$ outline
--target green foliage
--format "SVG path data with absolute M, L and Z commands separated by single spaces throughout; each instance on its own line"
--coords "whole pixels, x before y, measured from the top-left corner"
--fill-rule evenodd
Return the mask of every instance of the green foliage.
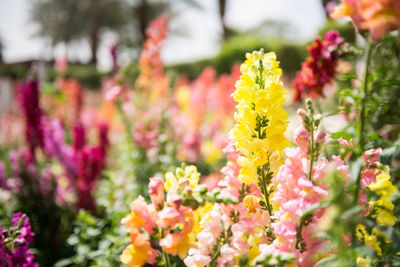
M 98 71 L 95 65 L 72 65 L 68 67 L 66 74 L 67 77 L 71 77 L 75 78 L 85 87 L 91 89 L 100 89 L 101 87 L 101 79 L 106 76 L 107 76 L 108 73 Z
M 18 192 L 8 193 L 8 196 L 0 196 L 0 200 L 6 200 L 6 205 L 0 204 L 0 223 L 2 223 L 4 218 L 11 218 L 12 213 L 21 212 L 27 214 L 32 226 L 32 230 L 35 234 L 34 240 L 32 245 L 35 249 L 35 262 L 39 262 L 41 266 L 52 266 L 59 259 L 71 255 L 71 251 L 66 245 L 66 240 L 70 232 L 69 223 L 74 216 L 72 211 L 68 206 L 62 207 L 56 203 L 56 186 L 54 177 L 49 180 L 47 185 L 48 189 L 48 193 L 43 195 L 40 188 L 41 179 L 44 179 L 44 166 L 38 166 L 39 170 L 33 173 L 29 168 L 21 170 L 17 177 L 21 180 L 21 186 Z M 5 192 L 0 189 L 0 193 Z M 10 174 L 6 177 L 12 177 Z
M 134 183 L 132 177 L 118 175 L 118 172 L 110 172 L 100 181 L 97 192 L 98 214 L 95 216 L 86 211 L 81 210 L 75 219 L 74 223 L 73 232 L 67 240 L 68 245 L 74 252 L 72 257 L 63 259 L 56 264 L 57 267 L 66 266 L 117 266 L 121 265 L 119 257 L 123 249 L 129 242 L 129 238 L 124 228 L 120 223 L 121 219 L 129 213 L 129 204 L 139 193 L 137 185 Z
M 281 63 L 281 67 L 286 75 L 293 76 L 298 69 L 299 71 L 301 63 L 305 58 L 307 54 L 305 46 L 272 39 L 266 40 L 253 36 L 237 36 L 230 39 L 223 45 L 219 54 L 214 58 L 214 65 L 218 73 L 224 73 L 229 72 L 235 63 L 244 61 L 244 56 L 248 51 L 259 50 L 262 48 L 266 51 L 275 51 Z
M 400 41 L 399 34 L 395 34 L 387 37 L 380 42 L 376 47 L 372 56 L 372 65 L 375 71 L 371 85 L 371 89 L 369 101 L 367 106 L 371 132 L 376 133 L 387 140 L 394 141 L 400 138 L 400 75 Z M 388 144 L 375 139 L 374 143 L 374 147 L 381 146 L 387 146 Z
M 233 65 L 244 61 L 246 52 L 250 51 L 263 49 L 268 52 L 273 50 L 276 54 L 280 61 L 284 74 L 290 77 L 294 77 L 295 73 L 301 68 L 301 62 L 307 57 L 307 52 L 304 45 L 295 44 L 290 42 L 271 39 L 266 40 L 252 35 L 240 35 L 233 37 L 224 43 L 219 53 L 214 58 L 201 60 L 190 63 L 176 64 L 166 67 L 170 72 L 175 73 L 184 74 L 190 78 L 197 77 L 206 66 L 210 66 L 214 67 L 218 75 L 230 72 Z
M 9 78 L 16 79 L 22 79 L 26 77 L 29 72 L 29 64 L 23 64 L 25 63 L 17 64 L 10 64 L 0 63 L 0 76 L 11 77 Z
M 294 255 L 290 253 L 282 253 L 276 256 L 275 256 L 271 254 L 268 254 L 264 259 L 257 261 L 257 265 L 258 264 L 264 267 L 276 267 L 274 266 L 281 267 L 285 266 L 288 264 L 292 263 L 294 260 Z M 244 265 L 239 265 L 242 266 L 246 266 Z
M 127 83 L 129 87 L 130 86 L 133 87 L 138 76 L 139 76 L 140 72 L 137 62 L 131 62 L 131 63 L 122 68 L 122 69 L 120 72 L 122 76 L 121 79 Z
M 187 76 L 190 79 L 194 79 L 202 72 L 205 67 L 214 65 L 213 64 L 213 60 L 211 59 L 202 59 L 204 60 L 199 60 L 194 62 L 174 64 L 167 66 L 167 73 L 171 76 L 175 76 L 179 74 L 183 74 Z
M 90 64 L 69 64 L 65 74 L 65 78 L 73 78 L 77 79 L 80 84 L 85 88 L 93 90 L 97 90 L 101 89 L 101 80 L 105 77 L 109 76 L 109 72 L 102 72 L 97 69 L 96 65 Z M 58 75 L 55 69 L 51 69 L 47 74 L 46 80 L 51 82 L 55 80 Z

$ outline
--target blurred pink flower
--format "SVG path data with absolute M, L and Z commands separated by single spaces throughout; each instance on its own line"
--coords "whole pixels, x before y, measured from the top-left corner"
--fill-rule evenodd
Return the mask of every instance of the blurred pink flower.
M 68 65 L 68 58 L 65 56 L 61 57 L 56 58 L 55 64 L 55 68 L 58 73 L 63 74 L 66 72 Z

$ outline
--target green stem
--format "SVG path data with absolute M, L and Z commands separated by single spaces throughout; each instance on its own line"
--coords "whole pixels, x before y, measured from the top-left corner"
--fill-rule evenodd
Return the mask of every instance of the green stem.
M 273 215 L 273 209 L 271 204 L 270 203 L 269 198 L 268 185 L 266 180 L 268 176 L 269 174 L 270 176 L 270 168 L 268 167 L 266 171 L 264 166 L 260 168 L 261 176 L 262 177 L 259 177 L 260 182 L 259 185 L 261 192 L 264 197 L 265 201 L 265 208 L 266 208 L 268 212 L 270 217 Z
M 360 123 L 358 135 L 359 148 L 358 151 L 361 156 L 364 150 L 364 134 L 366 110 L 366 104 L 368 96 L 368 83 L 369 69 L 373 47 L 373 45 L 371 42 L 367 42 L 367 48 L 365 60 L 364 70 L 362 82 L 361 93 L 361 102 L 360 115 L 359 117 Z M 354 202 L 357 203 L 359 197 L 361 176 L 362 168 L 358 174 L 356 182 L 356 190 L 354 196 Z
M 170 260 L 168 255 L 161 246 L 162 257 L 165 263 L 165 265 L 163 266 L 167 267 L 171 267 L 171 265 Z M 164 230 L 162 227 L 161 232 L 161 236 L 163 239 L 164 235 Z
M 230 238 L 232 237 L 232 233 L 231 226 L 230 226 L 227 231 L 226 235 L 223 240 L 223 242 L 217 244 L 214 255 L 213 256 L 210 262 L 207 266 L 208 267 L 212 267 L 216 266 L 216 262 L 218 258 L 220 255 L 220 249 L 223 245 L 228 243 Z M 217 242 L 219 242 L 218 240 Z
M 358 135 L 359 147 L 359 151 L 361 154 L 364 150 L 364 134 L 363 136 L 365 125 L 365 117 L 366 109 L 365 111 L 366 102 L 368 95 L 368 82 L 369 70 L 370 62 L 373 46 L 372 42 L 367 42 L 367 47 L 365 63 L 361 90 L 361 106 L 359 120 L 360 118 L 360 125 Z
M 314 126 L 314 121 L 313 119 L 311 123 L 312 125 L 310 133 L 309 151 L 310 161 L 309 167 L 308 178 L 311 182 L 312 178 L 312 173 L 314 161 Z

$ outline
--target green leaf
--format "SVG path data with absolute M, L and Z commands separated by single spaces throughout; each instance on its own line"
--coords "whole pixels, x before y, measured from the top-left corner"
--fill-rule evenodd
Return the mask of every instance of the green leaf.
M 333 133 L 332 133 L 330 137 L 334 139 L 337 139 L 342 138 L 346 140 L 348 140 L 352 139 L 352 135 L 351 135 L 348 133 L 341 131 Z

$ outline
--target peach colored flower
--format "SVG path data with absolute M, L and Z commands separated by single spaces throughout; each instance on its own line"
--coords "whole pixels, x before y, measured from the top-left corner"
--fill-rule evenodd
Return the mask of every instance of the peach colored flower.
M 342 5 L 335 8 L 331 15 L 332 18 L 338 18 L 348 16 L 351 18 L 356 28 L 369 31 L 374 42 L 378 42 L 387 32 L 400 28 L 400 1 L 396 0 L 343 0 Z
M 184 258 L 187 254 L 188 250 L 192 247 L 192 243 L 188 234 L 192 231 L 194 223 L 193 217 L 189 211 L 190 216 L 185 222 L 183 228 L 180 232 L 176 232 L 167 234 L 164 238 L 160 240 L 160 244 L 164 251 L 172 255 L 177 255 L 181 258 Z
M 154 209 L 151 205 L 147 205 L 143 197 L 139 196 L 137 199 L 132 202 L 130 206 L 131 210 L 131 213 L 122 219 L 120 223 L 125 224 L 127 231 L 131 233 L 136 232 L 141 228 L 145 229 L 148 233 L 152 234 L 155 223 L 153 219 L 154 217 Z
M 164 228 L 173 227 L 177 224 L 180 223 L 184 222 L 185 218 L 184 214 L 180 211 L 174 207 L 165 207 L 160 211 L 158 212 L 158 216 L 159 220 L 157 222 L 158 225 Z
M 131 244 L 124 249 L 120 257 L 120 260 L 129 267 L 138 267 L 142 266 L 146 263 L 155 264 L 156 251 L 152 249 L 150 243 L 142 233 L 136 232 L 132 232 L 130 238 Z

